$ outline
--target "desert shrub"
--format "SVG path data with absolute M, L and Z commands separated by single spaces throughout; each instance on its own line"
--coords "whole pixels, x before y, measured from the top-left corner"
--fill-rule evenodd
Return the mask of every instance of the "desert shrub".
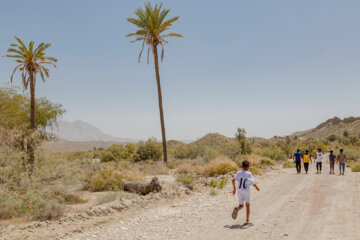
M 138 143 L 138 147 L 135 154 L 134 159 L 136 162 L 141 161 L 150 160 L 157 161 L 161 160 L 162 154 L 162 148 L 161 143 L 156 142 L 156 140 L 154 139 L 150 139 L 145 142 L 140 142 Z
M 78 195 L 71 193 L 67 193 L 62 196 L 64 200 L 65 204 L 75 204 L 84 203 L 87 201 L 83 199 Z
M 194 180 L 194 178 L 192 176 L 188 175 L 181 175 L 177 177 L 177 181 L 178 181 L 184 184 L 192 184 Z
M 219 152 L 223 155 L 228 157 L 233 160 L 234 160 L 240 156 L 241 155 L 241 151 L 240 146 L 238 142 L 232 142 L 223 145 L 219 147 Z
M 261 165 L 273 166 L 274 164 L 275 163 L 271 160 L 269 159 L 262 159 L 261 161 Z
M 89 179 L 86 182 L 85 190 L 86 189 L 96 192 L 97 191 L 115 191 L 122 190 L 123 188 L 123 178 L 119 172 L 115 169 L 111 167 L 106 168 L 102 169 Z
M 282 149 L 275 145 L 273 145 L 273 146 L 265 148 L 260 151 L 260 155 L 267 157 L 274 160 L 285 160 L 287 159 L 287 155 L 286 154 Z
M 284 168 L 295 168 L 295 164 L 296 163 L 292 162 L 286 161 L 288 162 L 284 162 L 283 165 Z
M 217 192 L 213 187 L 210 191 L 210 195 L 213 196 L 217 195 Z
M 223 189 L 226 185 L 228 181 L 227 179 L 221 179 L 219 184 L 218 187 L 219 189 Z
M 214 188 L 217 187 L 217 183 L 218 184 L 216 180 L 215 179 L 211 179 L 210 182 L 210 186 Z
M 210 186 L 214 188 L 223 189 L 226 185 L 228 181 L 227 179 L 222 179 L 219 181 L 215 179 L 211 179 L 210 182 Z
M 355 163 L 351 165 L 350 166 L 352 170 L 352 172 L 360 172 L 360 163 L 358 162 L 356 163 Z
M 101 150 L 101 154 L 100 156 L 101 162 L 107 162 L 114 161 L 116 160 L 114 155 L 113 154 L 110 150 L 103 150 L 102 152 Z
M 133 143 L 128 143 L 124 145 L 122 144 L 114 144 L 109 148 L 105 150 L 100 151 L 100 158 L 102 162 L 116 161 L 127 160 L 134 160 L 134 158 L 136 150 L 136 145 Z
M 337 140 L 338 138 L 338 136 L 333 134 L 331 135 L 326 139 L 329 140 L 331 142 L 333 142 Z
M 58 218 L 62 216 L 64 212 L 64 207 L 56 202 L 57 201 L 46 199 L 43 194 L 44 193 L 31 189 L 29 189 L 21 195 L 16 194 L 3 192 L 0 195 L 0 218 L 5 219 L 14 217 L 27 216 L 37 220 L 49 220 Z
M 347 159 L 352 160 L 354 160 L 355 161 L 360 159 L 360 149 L 354 148 L 347 148 L 349 149 L 344 149 L 344 152 L 347 157 Z
M 226 157 L 218 157 L 206 164 L 201 168 L 199 169 L 199 173 L 206 176 L 214 176 L 221 175 L 237 170 L 238 168 L 235 162 L 230 159 Z

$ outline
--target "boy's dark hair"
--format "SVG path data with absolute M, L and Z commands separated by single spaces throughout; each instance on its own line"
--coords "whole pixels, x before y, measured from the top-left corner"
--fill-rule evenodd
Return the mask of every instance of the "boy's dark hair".
M 307 153 L 310 151 L 306 150 L 306 154 Z
M 330 153 L 333 153 L 333 150 L 330 150 Z
M 300 149 L 297 149 L 297 152 L 300 152 Z
M 321 148 L 318 148 L 318 151 L 321 151 Z
M 242 162 L 242 167 L 245 168 L 249 167 L 250 165 L 249 161 L 245 160 Z
M 344 152 L 343 151 L 343 149 L 340 149 L 340 153 Z

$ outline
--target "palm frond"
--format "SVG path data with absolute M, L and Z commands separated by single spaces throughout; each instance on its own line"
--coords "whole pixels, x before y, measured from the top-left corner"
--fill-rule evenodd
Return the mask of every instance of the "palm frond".
M 135 39 L 129 42 L 133 43 L 138 41 L 142 41 L 142 45 L 140 53 L 139 52 L 138 62 L 140 62 L 143 50 L 144 50 L 145 44 L 149 46 L 147 60 L 148 64 L 149 61 L 150 48 L 154 48 L 154 46 L 160 45 L 162 46 L 161 55 L 161 61 L 164 57 L 164 45 L 168 43 L 164 38 L 169 37 L 184 37 L 180 34 L 174 33 L 170 33 L 161 35 L 164 31 L 169 30 L 173 22 L 174 22 L 180 18 L 178 16 L 165 20 L 168 15 L 170 11 L 169 9 L 162 9 L 162 4 L 155 4 L 153 7 L 150 2 L 146 2 L 143 7 L 139 7 L 134 10 L 135 18 L 127 18 L 128 22 L 135 25 L 139 29 L 135 32 L 124 35 L 127 37 L 135 37 Z

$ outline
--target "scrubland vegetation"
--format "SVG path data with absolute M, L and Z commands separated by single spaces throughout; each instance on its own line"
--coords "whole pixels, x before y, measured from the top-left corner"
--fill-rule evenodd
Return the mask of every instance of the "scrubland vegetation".
M 177 181 L 186 184 L 192 184 L 198 177 L 210 177 L 209 183 L 212 188 L 210 195 L 216 195 L 216 189 L 224 188 L 227 180 L 218 180 L 214 177 L 233 172 L 240 168 L 241 161 L 245 159 L 251 163 L 251 171 L 255 174 L 261 174 L 268 169 L 276 166 L 293 167 L 293 163 L 287 161 L 288 157 L 298 148 L 302 150 L 308 149 L 313 154 L 318 147 L 322 148 L 324 152 L 333 149 L 344 148 L 349 160 L 348 165 L 354 171 L 360 171 L 360 163 L 355 161 L 360 158 L 360 140 L 355 141 L 351 135 L 327 139 L 309 139 L 303 140 L 292 137 L 275 137 L 271 139 L 247 138 L 243 129 L 238 129 L 233 139 L 217 134 L 208 134 L 195 142 L 187 144 L 177 141 L 168 141 L 169 157 L 168 165 L 162 162 L 162 144 L 154 139 L 136 143 L 115 144 L 107 149 L 95 149 L 91 151 L 68 153 L 46 153 L 37 148 L 34 166 L 30 175 L 27 159 L 26 143 L 30 137 L 39 145 L 42 141 L 52 138 L 46 132 L 46 128 L 56 126 L 57 119 L 64 112 L 60 105 L 53 104 L 45 99 L 39 101 L 37 111 L 42 112 L 37 123 L 42 132 L 30 134 L 20 126 L 27 122 L 26 109 L 30 107 L 26 103 L 27 96 L 18 93 L 15 89 L 1 89 L 1 115 L 0 180 L 1 184 L 0 205 L 0 218 L 4 219 L 23 216 L 34 219 L 54 219 L 62 216 L 68 204 L 80 204 L 86 202 L 73 189 L 86 190 L 92 192 L 109 191 L 98 199 L 98 204 L 111 201 L 119 197 L 122 190 L 124 181 L 146 182 L 146 176 L 170 174 L 177 175 Z M 14 118 L 12 114 L 6 115 L 6 111 L 14 111 L 18 111 L 18 117 Z M 20 100 L 15 103 L 14 99 Z

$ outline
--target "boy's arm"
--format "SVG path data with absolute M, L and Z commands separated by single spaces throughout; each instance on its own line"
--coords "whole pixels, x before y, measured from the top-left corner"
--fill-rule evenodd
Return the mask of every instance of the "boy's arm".
M 235 195 L 236 191 L 235 179 L 232 180 L 233 190 L 233 195 Z

